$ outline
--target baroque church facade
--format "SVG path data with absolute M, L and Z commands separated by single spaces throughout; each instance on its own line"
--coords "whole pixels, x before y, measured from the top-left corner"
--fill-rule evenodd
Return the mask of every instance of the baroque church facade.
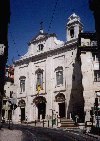
M 84 71 L 83 63 L 81 64 L 82 60 L 79 58 L 83 57 L 84 60 L 84 54 L 82 51 L 78 51 L 78 35 L 83 32 L 83 25 L 80 20 L 80 17 L 73 13 L 68 19 L 66 27 L 66 42 L 61 41 L 57 39 L 56 34 L 49 34 L 44 32 L 41 28 L 39 32 L 28 44 L 28 52 L 18 60 L 14 61 L 14 84 L 16 88 L 15 94 L 17 98 L 17 104 L 18 106 L 14 112 L 14 121 L 18 122 L 19 121 L 25 121 L 26 119 L 30 122 L 35 120 L 48 119 L 52 117 L 52 111 L 56 115 L 61 118 L 70 118 L 74 119 L 77 114 L 79 117 L 79 122 L 84 122 L 85 116 L 89 119 L 89 112 L 94 102 L 94 98 L 89 106 L 88 106 L 89 101 L 84 99 L 85 95 L 83 85 L 85 85 L 87 81 L 84 81 L 84 75 L 82 74 Z M 93 97 L 95 97 L 93 92 Z

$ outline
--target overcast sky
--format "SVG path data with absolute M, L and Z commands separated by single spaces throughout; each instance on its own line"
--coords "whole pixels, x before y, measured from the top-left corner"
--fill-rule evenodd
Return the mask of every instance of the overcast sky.
M 39 32 L 40 26 L 40 22 L 43 21 L 43 24 L 44 32 L 52 33 L 56 33 L 57 36 L 59 40 L 61 40 L 65 41 L 66 39 L 66 31 L 65 29 L 68 17 L 74 12 L 81 18 L 81 22 L 83 23 L 84 27 L 84 31 L 95 31 L 94 19 L 92 13 L 89 8 L 88 1 L 89 0 L 11 0 L 11 13 L 9 29 L 8 38 L 9 45 L 9 49 L 8 64 L 11 64 L 14 57 L 14 61 L 15 60 L 19 58 L 18 54 L 20 55 L 24 55 L 27 51 L 28 50 L 28 46 L 27 43 Z M 50 24 L 50 20 L 51 22 L 51 27 Z M 53 20 L 52 17 L 52 15 L 53 16 Z M 50 26 L 51 28 L 48 27 Z

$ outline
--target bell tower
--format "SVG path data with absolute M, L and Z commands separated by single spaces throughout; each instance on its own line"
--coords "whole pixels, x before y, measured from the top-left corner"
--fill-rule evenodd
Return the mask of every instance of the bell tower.
M 78 16 L 74 13 L 68 18 L 68 22 L 66 28 L 67 32 L 66 39 L 68 41 L 72 41 L 70 40 L 77 39 L 78 38 L 78 34 L 81 32 L 83 32 L 83 25 L 80 21 L 80 17 Z

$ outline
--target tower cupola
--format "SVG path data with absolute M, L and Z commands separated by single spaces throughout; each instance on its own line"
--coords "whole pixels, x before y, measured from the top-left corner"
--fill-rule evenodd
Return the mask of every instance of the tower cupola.
M 80 20 L 80 17 L 78 16 L 74 13 L 68 18 L 68 22 L 66 27 L 67 33 L 66 37 L 67 41 L 72 41 L 70 40 L 77 39 L 78 38 L 78 34 L 81 32 L 83 32 L 83 25 Z

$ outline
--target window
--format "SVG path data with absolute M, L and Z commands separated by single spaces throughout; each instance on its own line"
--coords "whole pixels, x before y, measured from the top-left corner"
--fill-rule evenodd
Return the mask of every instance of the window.
M 98 103 L 100 106 L 100 97 L 98 97 Z
M 81 27 L 80 29 L 79 27 L 79 33 L 83 32 L 82 31 Z
M 70 35 L 72 39 L 74 36 L 74 29 L 73 27 L 70 31 Z
M 20 86 L 21 92 L 24 92 L 25 90 L 25 80 L 20 80 Z
M 42 88 L 43 90 L 43 70 L 39 69 L 36 71 L 37 78 L 36 87 L 37 90 L 38 88 L 39 86 L 41 90 Z
M 98 61 L 99 60 L 99 56 L 98 53 L 94 52 L 93 54 L 92 52 L 93 61 Z
M 11 99 L 13 95 L 13 91 L 10 91 L 10 97 Z
M 43 44 L 39 44 L 38 47 L 38 51 L 43 51 L 44 44 L 43 46 Z
M 75 75 L 72 75 L 72 80 L 75 81 Z
M 96 82 L 100 82 L 100 70 L 95 70 L 94 73 L 94 81 Z
M 63 85 L 63 67 L 59 67 L 55 69 L 56 73 L 56 85 Z
M 25 81 L 26 77 L 25 76 L 21 76 L 20 79 L 20 88 L 21 92 L 25 92 Z
M 91 46 L 97 46 L 97 41 L 91 41 Z
M 100 91 L 96 91 L 96 97 L 98 98 L 98 102 L 100 106 Z

